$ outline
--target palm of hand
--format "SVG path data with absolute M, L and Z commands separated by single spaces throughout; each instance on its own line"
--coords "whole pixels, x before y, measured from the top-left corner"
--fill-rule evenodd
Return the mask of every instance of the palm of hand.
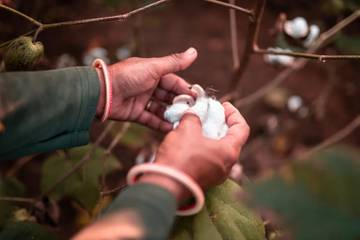
M 182 69 L 186 67 L 169 67 L 166 65 L 169 61 L 174 66 L 174 62 L 165 59 L 153 59 L 131 58 L 127 60 L 113 65 L 109 67 L 110 78 L 113 80 L 113 103 L 110 115 L 111 119 L 123 121 L 133 121 L 150 127 L 156 130 L 161 130 L 166 132 L 172 129 L 172 125 L 163 119 L 163 113 L 165 110 L 165 105 L 170 104 L 175 95 L 184 94 L 193 94 L 189 88 L 189 84 L 183 79 L 171 73 Z M 192 57 L 185 66 L 189 65 L 196 58 Z M 147 108 L 149 101 L 152 102 L 151 107 Z

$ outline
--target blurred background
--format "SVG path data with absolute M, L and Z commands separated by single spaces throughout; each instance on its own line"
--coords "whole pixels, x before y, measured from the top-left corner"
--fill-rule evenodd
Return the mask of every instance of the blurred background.
M 248 201 L 265 221 L 268 239 L 360 239 L 360 156 L 359 152 L 360 140 L 359 120 L 360 108 L 360 79 L 358 75 L 360 64 L 358 60 L 341 60 L 324 62 L 311 60 L 304 68 L 295 70 L 280 84 L 249 104 L 244 104 L 239 108 L 251 127 L 251 136 L 239 160 L 241 166 L 233 177 L 247 188 L 246 196 L 240 196 L 239 201 Z M 92 129 L 92 140 L 101 143 L 75 149 L 22 158 L 1 165 L 0 196 L 17 197 L 28 199 L 36 198 L 36 203 L 0 201 L 0 227 L 4 227 L 10 218 L 17 221 L 30 220 L 48 226 L 61 239 L 66 239 L 91 221 L 123 186 L 126 173 L 135 162 L 143 162 L 152 157 L 163 136 L 134 124 L 111 123 L 106 126 L 95 123 Z M 112 63 L 134 56 L 143 57 L 161 56 L 184 50 L 193 45 L 198 51 L 200 56 L 191 68 L 179 74 L 191 83 L 197 83 L 207 88 L 215 97 L 220 98 L 229 92 L 230 80 L 234 77 L 228 8 L 202 1 L 174 0 L 121 22 L 101 23 L 52 29 L 42 32 L 37 39 L 45 45 L 45 55 L 36 67 L 37 70 L 50 69 L 89 64 L 95 57 L 101 57 Z M 261 27 L 259 43 L 262 48 L 292 45 L 276 29 L 280 13 L 285 13 L 290 20 L 302 16 L 311 24 L 318 25 L 322 33 L 360 8 L 360 0 L 301 0 L 297 1 L 269 0 L 265 12 Z M 50 1 L 0 0 L 0 2 L 16 9 L 44 23 L 112 15 L 126 12 L 152 2 L 143 0 L 56 0 Z M 270 64 L 264 60 L 264 56 L 253 54 L 240 82 L 238 91 L 239 99 L 251 95 L 270 82 L 289 66 Z M 356 21 L 336 35 L 320 52 L 327 54 L 360 54 L 360 21 Z M 0 9 L 0 42 L 5 42 L 31 30 L 33 26 L 20 17 Z M 245 14 L 237 13 L 236 19 L 238 35 L 237 40 L 240 57 L 244 50 L 249 19 Z M 81 169 L 47 193 L 61 176 L 88 155 L 89 159 Z M 314 152 L 313 148 L 351 124 L 350 128 L 343 132 L 331 147 Z M 236 4 L 251 9 L 255 1 L 237 0 Z

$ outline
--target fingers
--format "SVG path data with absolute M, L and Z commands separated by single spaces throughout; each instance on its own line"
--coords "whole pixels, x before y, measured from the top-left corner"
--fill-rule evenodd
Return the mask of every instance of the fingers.
M 171 131 L 172 129 L 172 124 L 161 119 L 157 116 L 150 112 L 146 111 L 143 111 L 139 117 L 138 116 L 137 122 L 144 125 L 149 127 L 153 129 L 154 130 L 159 130 L 165 132 L 165 133 Z
M 226 135 L 221 141 L 227 142 L 225 143 L 227 144 L 231 144 L 237 149 L 242 147 L 245 143 L 249 135 L 250 131 L 249 127 L 246 121 L 240 113 L 231 103 L 227 102 L 223 103 L 223 105 L 225 109 L 225 112 L 226 122 L 229 127 L 228 131 Z
M 191 86 L 187 81 L 180 77 L 175 74 L 167 74 L 161 78 L 159 85 L 159 87 L 166 91 L 170 92 L 176 95 L 186 94 L 189 95 L 196 97 L 196 93 L 190 90 Z
M 158 101 L 154 100 L 152 100 L 150 105 L 147 109 L 148 112 L 149 110 L 149 112 L 154 114 L 160 118 L 160 119 L 164 119 L 164 113 L 166 110 L 166 106 L 164 106 L 164 104 Z
M 148 60 L 152 62 L 152 66 L 155 67 L 154 72 L 156 72 L 159 76 L 163 76 L 167 74 L 177 72 L 183 70 L 187 68 L 194 62 L 197 57 L 197 53 L 196 49 L 192 48 L 189 48 L 188 50 L 182 53 L 173 54 L 165 57 L 155 58 Z
M 158 100 L 167 104 L 172 104 L 172 102 L 176 95 L 169 91 L 163 90 L 165 89 L 158 88 L 156 89 L 155 90 L 153 96 L 155 98 Z
M 202 131 L 202 127 L 201 122 L 198 116 L 190 112 L 188 112 L 184 114 L 181 120 L 177 129 L 180 131 L 185 130 L 186 130 L 194 134 L 203 132 Z

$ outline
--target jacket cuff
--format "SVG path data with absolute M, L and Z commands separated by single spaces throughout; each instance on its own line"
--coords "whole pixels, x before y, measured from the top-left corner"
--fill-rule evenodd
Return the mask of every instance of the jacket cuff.
M 80 76 L 81 94 L 81 98 L 78 113 L 77 120 L 75 123 L 73 131 L 73 136 L 71 140 L 71 146 L 77 146 L 84 145 L 88 143 L 90 139 L 88 130 L 89 130 L 94 119 L 95 118 L 96 110 L 100 93 L 100 85 L 97 73 L 95 69 L 90 67 L 77 67 L 76 70 Z M 88 134 L 84 134 L 85 131 Z

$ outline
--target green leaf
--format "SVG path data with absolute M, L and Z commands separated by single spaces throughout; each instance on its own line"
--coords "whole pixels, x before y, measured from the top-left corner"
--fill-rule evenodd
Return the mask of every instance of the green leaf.
M 3 178 L 0 178 L 0 196 L 3 197 L 21 197 L 24 195 L 25 189 L 23 184 L 15 178 L 11 177 L 7 177 Z M 4 225 L 4 223 L 10 219 L 15 206 L 11 203 L 6 201 L 0 201 L 0 226 Z
M 105 167 L 103 167 L 104 153 L 104 149 L 97 148 L 90 160 L 88 160 L 80 170 L 69 177 L 56 188 L 50 195 L 54 199 L 59 200 L 65 197 L 70 197 L 90 212 L 95 206 L 99 200 L 100 188 L 99 179 L 102 173 L 106 174 L 116 169 L 120 169 L 120 163 L 111 155 L 106 158 Z M 81 147 L 70 150 L 68 154 L 69 158 L 66 156 L 56 155 L 46 160 L 42 167 L 42 171 L 41 188 L 44 193 L 66 172 L 67 172 L 90 151 L 92 150 L 93 146 L 89 145 L 90 146 Z
M 53 234 L 49 232 L 46 228 L 41 225 L 33 223 L 27 222 L 17 222 L 15 223 L 10 223 L 6 225 L 4 229 L 0 232 L 0 239 L 9 240 L 58 240 L 58 238 Z
M 334 148 L 323 152 L 313 157 L 304 163 L 295 163 L 289 168 L 292 174 L 292 178 L 285 177 L 284 175 L 278 174 L 267 180 L 251 184 L 247 187 L 253 197 L 254 201 L 258 206 L 269 208 L 280 214 L 289 228 L 294 232 L 295 238 L 299 240 L 322 239 L 332 240 L 341 239 L 354 240 L 359 239 L 360 235 L 359 197 L 358 188 L 360 184 L 360 170 L 359 153 L 351 149 L 343 148 Z
M 201 212 L 192 217 L 180 218 L 177 221 L 174 226 L 173 234 L 175 238 L 184 239 L 202 239 L 217 240 L 221 239 L 232 240 L 263 240 L 265 236 L 265 230 L 261 219 L 258 218 L 254 212 L 241 203 L 239 198 L 237 196 L 242 190 L 240 186 L 231 180 L 227 180 L 223 184 L 208 190 L 206 194 L 206 204 Z M 191 238 L 184 238 L 187 236 L 185 233 L 191 234 Z

